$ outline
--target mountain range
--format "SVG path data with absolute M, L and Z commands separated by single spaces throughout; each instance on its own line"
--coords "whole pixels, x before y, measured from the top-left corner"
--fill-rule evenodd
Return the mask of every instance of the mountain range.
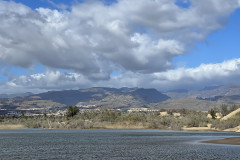
M 165 94 L 174 99 L 179 98 L 195 98 L 199 97 L 204 98 L 212 98 L 218 96 L 229 96 L 240 95 L 240 86 L 238 85 L 227 85 L 223 86 L 223 85 L 221 86 L 208 86 L 200 90 L 190 90 L 180 89 L 168 91 L 163 94 Z
M 1 109 L 16 109 L 20 110 L 27 109 L 46 109 L 64 107 L 71 105 L 76 105 L 81 108 L 126 108 L 139 107 L 143 107 L 147 106 L 152 103 L 159 103 L 166 100 L 170 98 L 166 95 L 161 93 L 155 89 L 133 88 L 119 88 L 121 89 L 112 88 L 99 87 L 95 88 L 84 89 L 74 90 L 52 91 L 43 93 L 25 96 L 12 98 L 4 98 L 0 99 L 0 105 Z
M 0 94 L 0 98 L 11 98 L 20 97 L 24 97 L 29 96 L 34 94 L 30 92 L 25 92 L 27 93 L 12 94 Z
M 162 93 L 155 89 L 133 88 L 128 88 L 126 87 L 117 89 L 117 88 L 98 87 L 85 89 L 73 90 L 51 91 L 46 92 L 37 94 L 28 93 L 12 95 L 2 95 L 0 96 L 6 98 L 0 98 L 0 109 L 3 110 L 53 110 L 64 109 L 70 105 L 75 105 L 83 109 L 109 108 L 116 109 L 124 109 L 142 107 L 152 108 L 159 109 L 179 109 L 181 108 L 208 111 L 211 108 L 218 107 L 224 104 L 240 104 L 240 86 L 234 85 L 229 85 L 227 86 L 212 86 L 206 87 L 200 90 L 187 90 L 183 89 L 173 90 Z

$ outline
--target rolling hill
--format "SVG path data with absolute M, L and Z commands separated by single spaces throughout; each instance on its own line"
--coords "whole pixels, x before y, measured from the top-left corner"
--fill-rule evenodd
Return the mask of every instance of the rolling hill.
M 223 104 L 240 104 L 240 86 L 232 85 L 227 86 L 220 86 L 206 87 L 201 90 L 188 90 L 182 89 L 169 91 L 163 94 L 155 89 L 133 88 L 128 88 L 126 87 L 117 89 L 115 88 L 99 87 L 75 90 L 50 91 L 38 94 L 17 94 L 23 96 L 19 96 L 12 98 L 0 98 L 0 109 L 5 110 L 51 110 L 65 109 L 68 105 L 75 105 L 83 109 L 109 108 L 118 109 L 123 109 L 143 107 L 161 109 L 179 109 L 184 108 L 186 109 L 208 111 L 210 108 L 219 107 Z
M 8 98 L 0 99 L 0 107 L 3 109 L 9 109 L 7 108 L 16 109 L 21 109 L 44 108 L 51 108 L 62 107 L 70 105 L 76 105 L 80 107 L 87 108 L 126 108 L 147 106 L 152 103 L 159 103 L 168 99 L 169 97 L 161 93 L 155 89 L 133 88 L 119 88 L 121 89 L 111 88 L 98 87 L 94 88 L 75 90 L 51 91 L 43 93 L 22 97 Z

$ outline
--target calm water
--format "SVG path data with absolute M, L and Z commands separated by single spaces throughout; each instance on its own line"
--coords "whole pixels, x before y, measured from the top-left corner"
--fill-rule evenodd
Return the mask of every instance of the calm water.
M 240 159 L 240 146 L 227 145 L 207 144 L 201 143 L 202 140 L 217 139 L 228 137 L 240 136 L 240 134 L 233 133 L 211 132 L 181 132 L 171 131 L 149 130 L 45 130 L 37 129 L 35 130 L 28 129 L 24 130 L 0 130 L 0 159 L 81 159 L 137 159 L 175 159 L 177 160 L 182 159 L 186 160 L 187 159 Z

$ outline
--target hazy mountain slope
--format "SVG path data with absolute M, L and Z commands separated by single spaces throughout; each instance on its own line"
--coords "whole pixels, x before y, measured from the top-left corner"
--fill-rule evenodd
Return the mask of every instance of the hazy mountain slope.
M 26 97 L 11 98 L 4 99 L 0 99 L 0 107 L 4 108 L 8 108 L 16 109 L 20 107 L 23 108 L 29 108 L 29 104 L 34 104 L 33 107 L 37 108 L 46 107 L 46 105 L 57 107 L 60 106 L 60 107 L 70 105 L 77 105 L 80 107 L 97 106 L 95 107 L 119 108 L 140 107 L 149 105 L 151 103 L 158 103 L 168 99 L 169 97 L 159 92 L 155 89 L 131 88 L 119 88 L 121 89 L 111 88 L 98 87 L 94 88 L 75 90 L 51 91 L 30 96 Z
M 221 106 L 222 103 L 218 102 L 211 101 L 199 100 L 192 98 L 183 98 L 181 99 L 169 99 L 163 102 L 155 104 L 152 104 L 152 107 L 160 109 L 183 109 L 196 110 L 207 111 L 212 108 L 217 107 L 217 108 Z
M 177 109 L 181 108 L 206 111 L 212 108 L 221 106 L 223 104 L 240 104 L 240 86 L 216 86 L 214 87 L 205 87 L 204 89 L 196 91 L 180 90 L 175 90 L 167 92 L 168 95 L 173 94 L 171 95 L 176 95 L 172 97 L 177 97 L 177 99 L 171 99 L 166 95 L 161 93 L 155 89 L 133 88 L 129 88 L 125 87 L 120 89 L 114 88 L 98 87 L 85 89 L 75 90 L 51 91 L 47 92 L 23 97 L 7 98 L 0 98 L 0 109 L 41 109 L 52 108 L 65 107 L 69 105 L 76 105 L 83 108 L 121 108 L 146 107 L 172 109 Z M 178 98 L 183 97 L 185 98 Z
M 107 101 L 111 101 L 109 103 L 114 100 L 118 99 L 120 101 L 126 101 L 126 100 L 130 103 L 135 103 L 135 100 L 139 101 L 139 103 L 148 104 L 148 103 L 159 102 L 163 101 L 168 99 L 169 97 L 159 92 L 155 89 L 132 88 L 122 88 L 118 89 L 114 88 L 102 88 L 98 87 L 100 88 L 95 88 L 76 90 L 53 91 L 35 95 L 41 97 L 41 99 L 48 100 L 52 100 L 52 101 L 68 105 L 75 105 L 79 103 L 80 102 L 85 102 L 85 104 L 93 104 L 89 102 Z M 109 97 L 107 99 L 103 99 L 107 97 Z M 131 96 L 130 100 L 129 96 Z
M 197 99 L 201 100 L 210 101 L 216 101 L 220 103 L 229 104 L 240 104 L 240 95 L 232 95 L 230 96 L 217 96 L 209 98 L 204 98 L 198 97 Z
M 208 86 L 203 89 L 199 90 L 191 90 L 183 92 L 179 92 L 178 90 L 168 91 L 163 94 L 165 94 L 174 99 L 177 98 L 194 98 L 198 97 L 205 98 L 211 98 L 217 96 L 227 96 L 240 95 L 240 86 L 236 85 L 229 85 L 225 86 Z
M 31 99 L 29 98 L 27 99 L 19 97 L 17 98 L 10 98 L 0 99 L 0 109 L 9 109 L 22 110 L 26 110 L 43 109 L 52 109 L 58 107 L 66 107 L 64 106 L 66 105 L 55 102 L 54 102 L 50 100 L 42 100 L 38 98 L 39 99 Z
M 24 97 L 29 96 L 34 94 L 30 92 L 25 92 L 27 93 L 12 94 L 0 94 L 0 98 L 9 98 L 20 97 Z

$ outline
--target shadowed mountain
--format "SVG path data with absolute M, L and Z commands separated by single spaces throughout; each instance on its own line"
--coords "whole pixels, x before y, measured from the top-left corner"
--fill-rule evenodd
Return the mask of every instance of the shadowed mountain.
M 40 108 L 49 108 L 49 106 L 54 107 L 61 107 L 71 105 L 76 105 L 80 107 L 90 108 L 94 106 L 96 108 L 123 108 L 138 107 L 147 106 L 151 103 L 158 103 L 169 99 L 169 97 L 161 93 L 155 89 L 131 88 L 119 88 L 121 89 L 111 88 L 98 87 L 94 88 L 75 90 L 51 91 L 47 92 L 24 97 L 10 98 L 0 99 L 0 107 L 5 109 L 13 105 L 15 109 L 19 109 Z
M 240 104 L 240 95 L 232 95 L 228 96 L 217 96 L 209 98 L 205 98 L 197 97 L 198 100 L 212 101 L 216 101 L 221 103 L 230 104 Z
M 240 87 L 231 85 L 232 86 L 224 86 L 206 87 L 201 90 L 185 90 L 183 89 L 166 92 L 167 95 L 161 93 L 155 89 L 133 88 L 129 88 L 125 87 L 120 89 L 114 88 L 98 87 L 85 89 L 73 90 L 51 91 L 43 93 L 32 95 L 20 97 L 20 96 L 13 98 L 0 98 L 0 109 L 32 110 L 46 110 L 64 108 L 69 105 L 76 105 L 80 108 L 90 109 L 99 108 L 103 108 L 124 109 L 142 107 L 164 109 L 168 108 L 175 109 L 183 108 L 197 110 L 202 110 L 206 111 L 214 107 L 219 107 L 223 104 L 240 104 Z M 172 98 L 170 100 L 170 94 Z
M 175 90 L 170 90 L 166 92 L 168 93 L 169 92 L 182 93 L 187 93 L 189 91 L 185 89 L 177 89 Z
M 94 88 L 75 90 L 53 91 L 39 94 L 35 95 L 42 99 L 47 100 L 52 100 L 52 101 L 67 105 L 74 105 L 78 104 L 84 106 L 91 105 L 95 105 L 105 107 L 111 107 L 108 105 L 106 105 L 106 103 L 110 104 L 114 104 L 114 106 L 110 106 L 113 108 L 118 107 L 130 107 L 133 105 L 135 106 L 136 103 L 139 103 L 140 106 L 149 104 L 150 103 L 156 103 L 161 102 L 168 99 L 169 97 L 159 92 L 155 89 L 132 88 L 122 88 L 118 89 L 114 88 L 110 88 L 96 87 L 98 88 Z M 123 102 L 127 102 L 127 104 L 123 104 Z

